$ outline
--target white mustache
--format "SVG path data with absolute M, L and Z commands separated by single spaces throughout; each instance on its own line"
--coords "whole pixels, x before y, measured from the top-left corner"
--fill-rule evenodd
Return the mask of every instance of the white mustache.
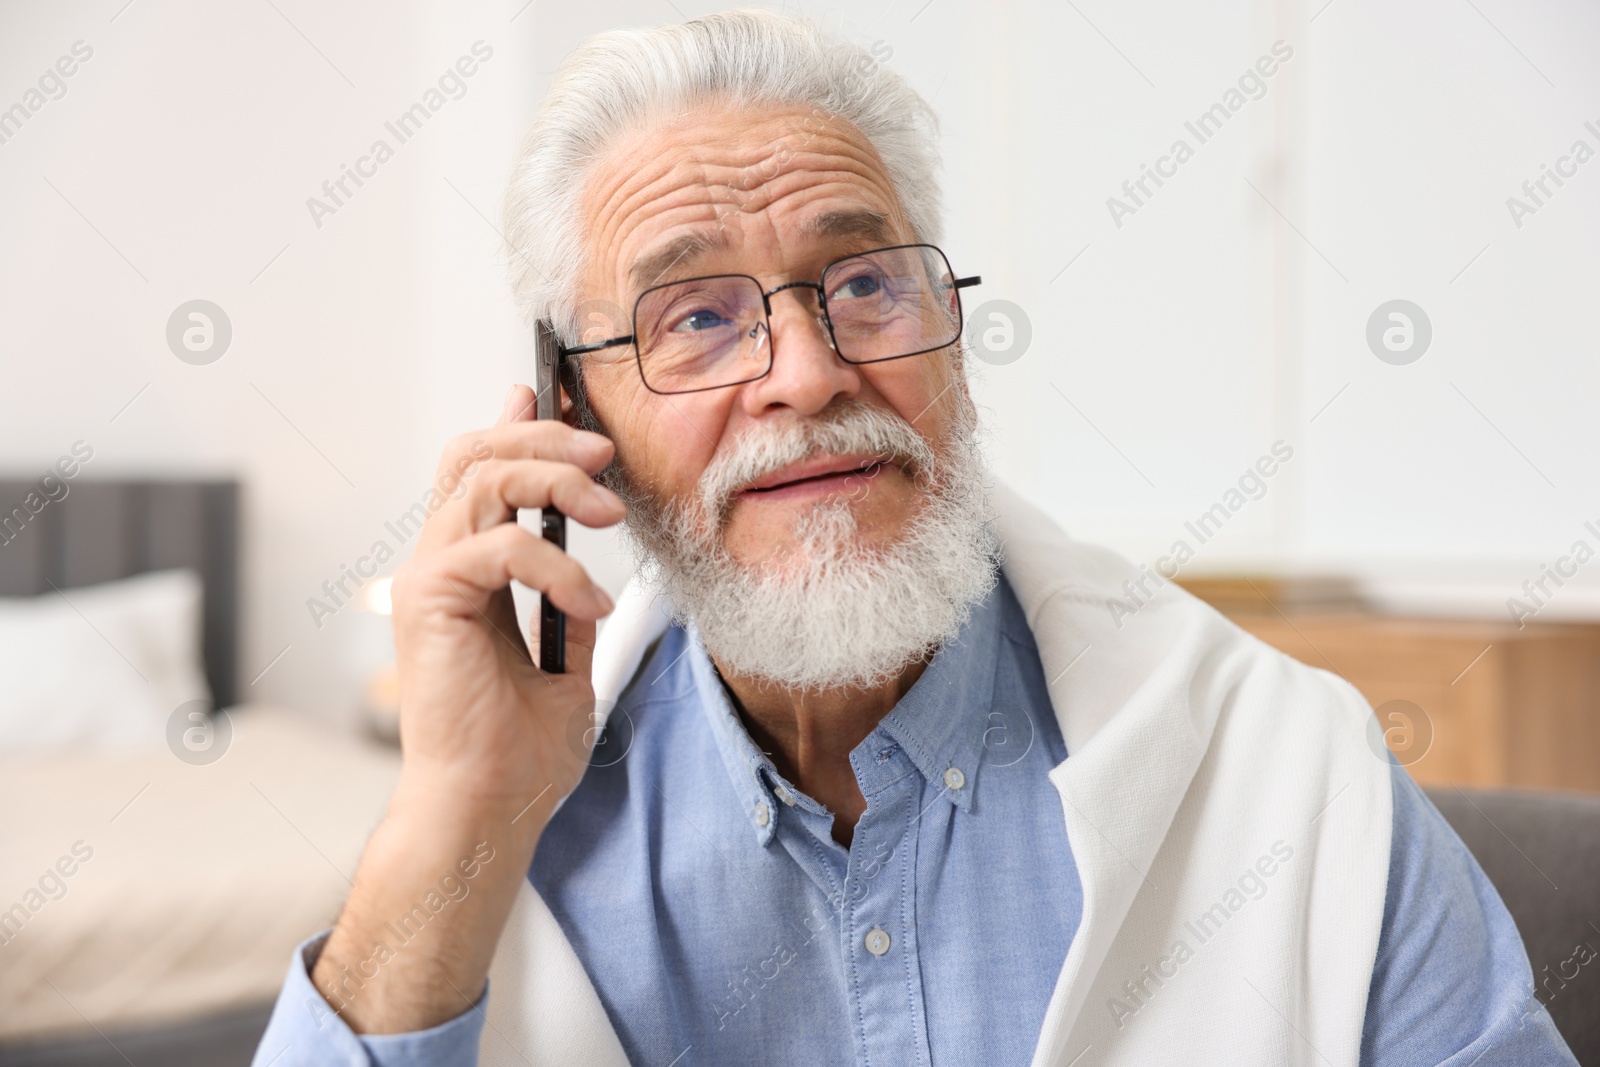
M 871 455 L 877 463 L 894 463 L 915 480 L 935 467 L 937 458 L 931 446 L 900 415 L 853 400 L 804 421 L 762 422 L 714 455 L 700 479 L 698 491 L 704 514 L 715 526 L 723 523 L 732 496 L 754 481 L 823 453 Z

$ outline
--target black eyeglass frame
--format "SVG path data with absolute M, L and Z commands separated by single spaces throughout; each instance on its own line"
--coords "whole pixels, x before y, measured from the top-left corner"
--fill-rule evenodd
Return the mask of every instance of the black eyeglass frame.
M 571 347 L 559 346 L 559 354 L 563 359 L 626 344 L 634 346 L 636 364 L 641 380 L 648 390 L 659 395 L 679 395 L 732 387 L 759 380 L 771 372 L 775 356 L 775 349 L 769 354 L 768 365 L 761 373 L 742 380 L 684 390 L 662 391 L 652 386 L 645 372 L 637 342 L 637 315 L 640 304 L 650 293 L 681 284 L 725 278 L 738 278 L 750 280 L 762 295 L 767 332 L 770 339 L 771 297 L 785 290 L 799 288 L 816 291 L 821 321 L 828 331 L 830 344 L 839 358 L 854 365 L 885 362 L 923 354 L 948 347 L 959 340 L 964 314 L 959 290 L 981 284 L 981 275 L 955 278 L 947 256 L 935 244 L 911 243 L 875 248 L 842 256 L 826 264 L 819 274 L 817 282 L 791 281 L 769 290 L 762 290 L 761 283 L 753 276 L 737 273 L 708 275 L 674 280 L 646 288 L 636 297 L 632 314 L 633 333 L 596 342 Z M 852 360 L 839 351 L 833 324 L 827 310 L 827 297 L 821 280 L 833 267 L 856 258 L 906 249 L 927 249 L 938 256 L 952 279 L 948 287 L 955 291 L 957 328 L 955 337 L 941 345 L 893 356 L 867 360 Z

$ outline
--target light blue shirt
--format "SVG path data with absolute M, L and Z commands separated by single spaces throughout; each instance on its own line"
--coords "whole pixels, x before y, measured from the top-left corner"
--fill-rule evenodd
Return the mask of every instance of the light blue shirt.
M 1054 985 L 1081 915 L 1081 891 L 1050 770 L 1067 757 L 1031 632 L 1004 580 L 849 759 L 867 806 L 847 850 L 832 839 L 830 813 L 783 778 L 745 731 L 693 630 L 670 627 L 621 700 L 586 776 L 546 829 L 529 875 L 580 958 L 632 1063 L 656 1065 L 795 1063 L 1025 1065 L 1030 1061 Z M 1515 927 L 1475 861 L 1401 768 L 1396 767 L 1389 886 L 1360 1059 L 1370 1066 L 1574 1064 L 1547 1013 L 1532 998 L 1532 974 Z M 306 977 L 321 938 L 297 952 L 257 1064 L 456 1065 L 475 1061 L 483 1004 L 428 1032 L 375 1038 L 355 1035 L 323 1005 Z

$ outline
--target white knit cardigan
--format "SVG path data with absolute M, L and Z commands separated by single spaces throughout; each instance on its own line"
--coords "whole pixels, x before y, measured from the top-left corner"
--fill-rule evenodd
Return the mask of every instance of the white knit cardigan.
M 1132 605 L 1123 583 L 1142 573 L 1111 553 L 1072 541 L 1043 514 L 1007 489 L 994 492 L 1005 571 L 1032 628 L 1069 757 L 1051 772 L 1083 891 L 1082 917 L 1050 1000 L 1033 1065 L 1258 1064 L 1357 1067 L 1367 995 L 1385 899 L 1392 818 L 1390 768 L 1366 743 L 1369 706 L 1349 684 L 1270 649 L 1172 585 L 1131 616 L 1107 608 L 1113 598 Z M 480 1064 L 619 1067 L 627 1062 L 615 1030 L 575 952 L 539 895 L 526 882 L 494 959 Z M 597 699 L 615 700 L 668 620 L 659 602 L 631 586 L 600 638 L 593 665 Z

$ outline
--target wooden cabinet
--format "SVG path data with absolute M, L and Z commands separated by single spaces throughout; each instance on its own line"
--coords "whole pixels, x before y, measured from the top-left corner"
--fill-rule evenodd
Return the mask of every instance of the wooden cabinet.
M 1509 622 L 1394 617 L 1345 608 L 1272 603 L 1270 589 L 1258 583 L 1259 597 L 1231 597 L 1198 582 L 1193 590 L 1255 636 L 1306 663 L 1338 673 L 1360 690 L 1376 710 L 1387 741 L 1417 781 L 1430 785 L 1571 789 L 1600 792 L 1600 625 L 1530 624 L 1521 629 Z

